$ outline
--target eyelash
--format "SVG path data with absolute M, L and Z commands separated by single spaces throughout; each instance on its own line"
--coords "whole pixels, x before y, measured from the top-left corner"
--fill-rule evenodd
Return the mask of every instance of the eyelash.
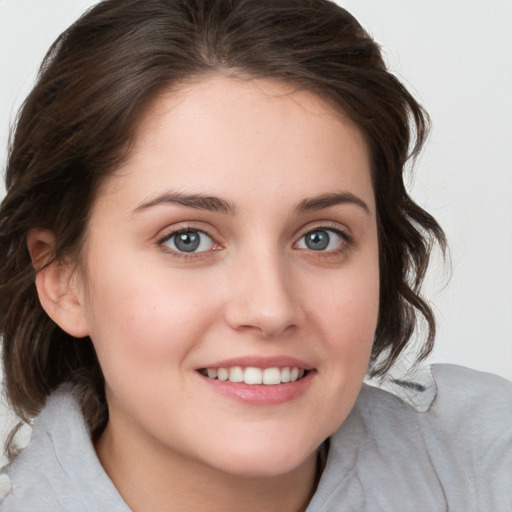
M 165 243 L 169 241 L 176 236 L 185 233 L 200 233 L 206 236 L 212 240 L 215 247 L 222 247 L 215 240 L 213 236 L 209 234 L 206 230 L 197 228 L 192 226 L 186 226 L 172 229 L 157 239 L 157 245 L 165 252 L 176 258 L 187 259 L 204 257 L 207 254 L 213 251 L 202 251 L 197 253 L 193 252 L 180 252 L 165 246 Z
M 212 240 L 214 247 L 222 248 L 222 246 L 216 242 L 214 237 L 205 230 L 190 226 L 186 226 L 170 230 L 156 240 L 156 245 L 173 257 L 182 259 L 199 258 L 204 257 L 218 249 L 214 249 L 206 251 L 197 252 L 180 252 L 165 246 L 165 243 L 169 241 L 175 236 L 185 233 L 196 232 L 205 235 Z M 301 234 L 297 242 L 294 243 L 294 246 L 306 236 L 311 233 L 319 231 L 333 232 L 340 237 L 343 241 L 340 248 L 326 251 L 315 251 L 312 249 L 297 249 L 302 251 L 306 251 L 313 254 L 318 257 L 322 257 L 326 258 L 339 256 L 349 250 L 353 243 L 352 237 L 344 230 L 340 229 L 338 225 L 328 224 L 320 224 L 320 225 L 309 228 Z
M 340 247 L 335 249 L 324 251 L 315 251 L 311 249 L 298 249 L 307 251 L 308 255 L 312 255 L 323 258 L 335 258 L 339 257 L 351 249 L 354 243 L 353 237 L 345 230 L 341 229 L 338 224 L 329 223 L 325 223 L 310 227 L 300 235 L 298 242 L 295 242 L 295 245 L 309 234 L 320 231 L 324 231 L 334 233 L 341 238 L 342 241 Z

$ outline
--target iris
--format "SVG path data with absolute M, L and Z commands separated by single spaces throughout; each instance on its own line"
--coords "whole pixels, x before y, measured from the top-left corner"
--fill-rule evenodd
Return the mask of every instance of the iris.
M 330 240 L 329 234 L 323 230 L 318 230 L 307 234 L 305 237 L 305 243 L 307 248 L 315 251 L 319 251 L 324 250 L 328 247 Z

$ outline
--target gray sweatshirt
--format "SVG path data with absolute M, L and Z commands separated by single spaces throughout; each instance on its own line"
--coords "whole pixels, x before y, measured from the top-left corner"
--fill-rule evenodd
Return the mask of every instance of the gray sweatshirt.
M 332 437 L 326 467 L 307 512 L 363 511 L 416 512 L 457 511 L 512 512 L 512 383 L 495 376 L 451 365 L 434 365 L 428 381 L 392 381 L 393 393 L 365 384 L 349 417 Z M 36 420 L 29 445 L 4 471 L 1 482 L 5 496 L 0 498 L 1 512 L 129 512 L 129 509 L 104 471 L 96 455 L 78 405 L 70 391 L 63 388 L 53 394 Z

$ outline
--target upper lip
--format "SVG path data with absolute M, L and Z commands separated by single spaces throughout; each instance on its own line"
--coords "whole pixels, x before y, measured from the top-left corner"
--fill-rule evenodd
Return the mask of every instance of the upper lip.
M 306 370 L 312 370 L 314 367 L 303 360 L 290 356 L 282 355 L 280 356 L 267 357 L 255 356 L 245 356 L 227 359 L 206 364 L 198 368 L 229 368 L 238 366 L 241 367 L 254 367 L 263 369 L 277 367 L 295 367 Z

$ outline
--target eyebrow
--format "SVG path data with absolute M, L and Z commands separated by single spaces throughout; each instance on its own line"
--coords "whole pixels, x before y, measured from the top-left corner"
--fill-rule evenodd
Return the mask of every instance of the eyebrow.
M 147 200 L 138 205 L 133 211 L 132 215 L 155 206 L 163 204 L 177 204 L 186 207 L 235 215 L 237 210 L 235 206 L 232 202 L 222 199 L 218 197 L 199 194 L 188 194 L 172 191 L 168 191 L 153 198 Z
M 173 191 L 167 191 L 162 194 L 142 202 L 131 213 L 136 214 L 144 210 L 163 204 L 177 204 L 186 207 L 234 215 L 238 212 L 234 203 L 218 197 L 199 194 L 189 194 Z M 334 193 L 324 194 L 303 200 L 296 206 L 295 211 L 298 213 L 308 213 L 324 209 L 341 204 L 350 204 L 355 205 L 364 210 L 367 214 L 371 213 L 369 208 L 365 202 L 355 195 L 349 192 Z
M 367 204 L 361 199 L 355 195 L 349 192 L 340 192 L 338 193 L 333 193 L 325 194 L 306 199 L 300 202 L 296 209 L 297 213 L 305 213 L 317 211 L 341 204 L 350 204 L 355 205 L 363 209 L 368 214 L 372 214 Z

